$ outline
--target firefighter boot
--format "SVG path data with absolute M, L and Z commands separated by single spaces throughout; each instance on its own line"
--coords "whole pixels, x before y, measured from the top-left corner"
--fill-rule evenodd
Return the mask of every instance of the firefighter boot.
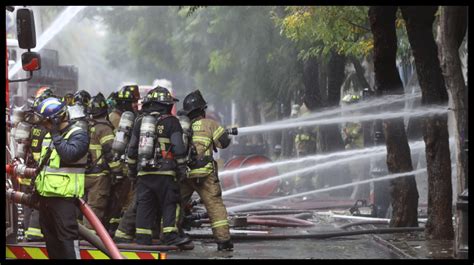
M 221 250 L 228 251 L 233 251 L 233 247 L 234 247 L 232 242 L 230 239 L 222 242 L 217 242 L 217 245 L 218 251 L 223 251 Z
M 117 229 L 117 230 L 114 237 L 113 236 L 113 241 L 116 243 L 132 243 L 133 235 L 129 235 L 123 232 L 119 229 Z
M 191 241 L 191 240 L 189 237 L 177 235 L 179 234 L 175 232 L 171 232 L 169 233 L 164 233 L 163 236 L 163 242 L 167 245 L 175 245 L 177 246 L 185 244 Z
M 136 240 L 135 240 L 137 244 L 144 245 L 152 245 L 152 236 L 147 234 L 136 234 Z

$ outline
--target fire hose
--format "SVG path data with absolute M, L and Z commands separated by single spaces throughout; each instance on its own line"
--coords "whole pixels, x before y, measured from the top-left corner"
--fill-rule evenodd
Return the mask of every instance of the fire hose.
M 409 232 L 424 231 L 425 228 L 421 227 L 397 227 L 395 228 L 383 228 L 362 230 L 346 231 L 330 231 L 322 233 L 304 234 L 248 234 L 244 235 L 240 234 L 231 234 L 231 238 L 237 240 L 270 240 L 293 239 L 325 239 L 333 237 L 347 236 L 367 234 L 379 234 L 396 233 Z M 213 234 L 188 234 L 194 238 L 213 238 Z
M 93 234 L 86 228 L 83 225 L 79 224 L 79 235 L 88 241 L 97 248 L 103 252 L 112 259 L 124 259 L 117 247 L 113 241 L 110 237 L 100 221 L 87 204 L 81 199 L 79 199 L 79 205 L 82 212 L 99 236 L 99 238 Z M 16 191 L 12 189 L 6 189 L 6 199 L 15 203 L 23 204 L 36 209 L 40 209 L 38 203 L 32 202 L 31 195 Z

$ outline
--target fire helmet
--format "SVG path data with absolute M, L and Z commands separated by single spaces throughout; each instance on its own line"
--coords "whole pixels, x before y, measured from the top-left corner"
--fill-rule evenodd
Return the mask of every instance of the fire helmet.
M 47 86 L 42 86 L 44 87 L 41 87 L 36 91 L 35 96 L 33 100 L 33 108 L 37 106 L 45 99 L 54 96 L 51 88 Z
M 73 103 L 75 104 L 79 104 L 85 107 L 89 106 L 91 100 L 91 96 L 87 91 L 83 90 L 79 90 L 74 93 L 74 98 Z
M 93 117 L 100 116 L 107 113 L 108 107 L 106 100 L 103 94 L 99 92 L 96 96 L 92 97 L 88 110 L 88 113 L 92 115 Z
M 45 99 L 35 107 L 34 111 L 42 117 L 40 118 L 47 119 L 51 119 L 65 114 L 67 110 L 66 104 L 58 98 L 56 97 L 50 97 Z
M 62 101 L 65 102 L 66 105 L 69 106 L 73 105 L 74 99 L 74 95 L 72 93 L 68 93 L 66 94 L 62 97 Z
M 125 85 L 119 89 L 115 95 L 115 100 L 120 101 L 138 101 L 140 97 L 138 85 Z
M 183 105 L 183 112 L 187 115 L 193 111 L 196 110 L 203 110 L 207 108 L 207 103 L 204 99 L 200 91 L 199 90 L 195 90 L 189 94 L 184 98 Z
M 159 86 L 157 86 L 157 87 L 149 91 L 145 97 L 144 98 L 143 102 L 143 106 L 147 105 L 152 102 L 154 102 L 166 105 L 173 105 L 174 103 L 179 101 L 179 100 L 173 97 L 169 91 L 169 90 L 163 87 Z
M 342 102 L 348 104 L 356 103 L 362 98 L 358 95 L 352 94 L 348 94 L 346 95 L 342 98 Z

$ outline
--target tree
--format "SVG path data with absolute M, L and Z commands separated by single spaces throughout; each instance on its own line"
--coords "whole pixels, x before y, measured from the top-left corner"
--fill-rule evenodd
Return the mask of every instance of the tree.
M 447 88 L 450 92 L 453 99 L 456 128 L 456 143 L 458 166 L 457 164 L 458 193 L 462 192 L 467 186 L 467 155 L 465 151 L 465 145 L 464 141 L 467 140 L 468 118 L 467 90 L 461 67 L 461 62 L 458 51 L 465 36 L 467 25 L 467 7 L 463 6 L 444 6 L 440 8 L 440 33 L 439 31 L 440 41 L 439 50 L 442 69 Z
M 376 91 L 378 95 L 387 94 L 403 94 L 403 86 L 399 75 L 396 66 L 397 39 L 395 25 L 397 7 L 391 6 L 373 6 L 368 10 L 369 18 L 374 40 L 374 61 L 375 81 Z M 391 187 L 392 217 L 390 222 L 390 226 L 400 227 L 407 226 L 417 226 L 418 193 L 414 176 L 412 175 L 391 180 Z M 387 149 L 387 167 L 390 173 L 409 172 L 413 170 L 410 151 L 405 130 L 404 123 L 402 118 L 384 119 L 383 124 Z
M 435 239 L 444 239 L 448 240 L 453 238 L 452 211 L 452 194 L 451 171 L 451 162 L 449 148 L 449 137 L 447 127 L 447 114 L 436 114 L 428 117 L 424 120 L 423 129 L 423 136 L 426 147 L 426 155 L 428 178 L 428 220 L 425 231 L 428 238 Z M 410 6 L 402 6 L 401 11 L 406 23 L 407 32 L 412 49 L 419 81 L 422 92 L 422 105 L 428 106 L 438 104 L 446 104 L 448 101 L 448 96 L 441 70 L 438 55 L 437 47 L 432 32 L 434 15 L 438 8 L 437 6 L 422 7 Z
M 464 140 L 467 135 L 468 128 L 467 118 L 468 114 L 467 91 L 463 75 L 458 51 L 465 36 L 467 25 L 467 6 L 444 6 L 440 8 L 440 25 L 439 38 L 440 36 L 439 50 L 441 66 L 448 91 L 450 91 L 453 100 L 456 129 L 455 137 L 457 162 L 457 194 L 461 194 L 467 187 L 468 179 L 467 155 L 464 147 L 465 145 Z M 467 218 L 457 210 L 457 231 L 455 235 L 455 249 L 458 251 L 467 240 L 467 231 L 463 230 L 464 224 L 468 222 Z

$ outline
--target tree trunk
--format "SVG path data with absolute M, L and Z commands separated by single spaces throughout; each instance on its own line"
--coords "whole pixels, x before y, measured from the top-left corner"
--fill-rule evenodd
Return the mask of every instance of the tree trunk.
M 292 156 L 293 148 L 293 144 L 294 142 L 291 133 L 291 129 L 287 129 L 282 131 L 281 143 L 282 147 L 282 155 L 285 157 L 290 157 Z M 289 118 L 291 111 L 291 97 L 288 97 L 284 102 L 282 107 L 283 117 L 285 119 Z
M 351 56 L 350 59 L 355 69 L 357 78 L 362 88 L 369 88 L 371 91 L 371 88 L 365 77 L 365 70 L 361 64 L 356 58 Z
M 445 240 L 451 240 L 454 236 L 452 217 L 452 192 L 451 169 L 451 162 L 449 146 L 449 136 L 447 126 L 447 114 L 442 114 L 438 115 L 432 115 L 426 118 L 423 125 L 423 136 L 426 147 L 426 157 L 428 177 L 428 220 L 425 231 L 427 238 Z M 422 7 L 410 6 L 401 7 L 403 17 L 406 22 L 407 31 L 411 47 L 415 61 L 416 69 L 422 93 L 422 105 L 441 104 L 447 104 L 448 100 L 448 96 L 438 57 L 437 47 L 434 39 L 432 31 L 434 15 L 438 8 L 437 6 Z
M 346 57 L 333 52 L 327 66 L 327 93 L 328 97 L 326 101 L 326 107 L 332 107 L 339 106 L 341 95 L 340 90 L 345 78 L 345 63 Z M 322 153 L 329 153 L 344 150 L 344 145 L 341 134 L 340 128 L 338 124 L 329 124 L 331 125 L 320 126 L 320 148 Z M 327 169 L 320 172 L 321 176 L 333 176 L 328 179 L 327 177 L 321 182 L 326 185 L 333 186 L 350 183 L 351 181 L 349 170 L 347 166 L 342 166 L 336 169 Z M 351 196 L 352 188 L 347 188 L 329 193 L 333 196 Z
M 344 81 L 345 75 L 345 69 L 346 57 L 335 52 L 331 52 L 331 57 L 328 64 L 328 98 L 327 102 L 328 106 L 338 106 L 341 98 L 340 89 Z
M 448 6 L 446 7 L 441 7 L 440 24 L 441 29 L 440 34 L 441 41 L 440 45 L 441 65 L 447 88 L 450 92 L 453 100 L 456 128 L 456 135 L 457 157 L 458 163 L 457 167 L 458 193 L 462 192 L 467 186 L 467 158 L 464 149 L 464 142 L 467 138 L 468 116 L 467 91 L 464 78 L 462 72 L 461 63 L 458 50 L 466 33 L 467 19 L 467 7 L 462 7 Z
M 395 22 L 397 7 L 379 6 L 372 6 L 369 10 L 369 19 L 371 28 L 374 38 L 374 62 L 375 84 L 377 95 L 388 94 L 402 94 L 404 90 L 396 65 L 396 60 L 397 40 L 395 26 Z M 414 175 L 397 178 L 391 181 L 391 188 L 392 218 L 390 222 L 390 226 L 395 227 L 414 226 L 418 226 L 417 216 L 418 198 L 418 193 Z M 387 167 L 390 173 L 397 173 L 413 171 L 410 151 L 404 126 L 403 118 L 383 120 L 383 125 L 387 150 Z
M 328 92 L 327 107 L 331 107 L 338 106 L 341 98 L 340 89 L 345 77 L 344 71 L 345 69 L 345 57 L 333 52 L 329 61 L 328 68 Z M 321 152 L 331 152 L 345 149 L 341 134 L 339 128 L 338 124 L 332 124 L 325 126 L 321 126 L 321 136 L 323 140 L 321 144 Z
M 319 65 L 318 58 L 312 57 L 304 62 L 303 73 L 304 92 L 304 96 L 303 101 L 309 110 L 312 111 L 323 106 L 321 95 L 319 87 Z
M 468 179 L 467 154 L 464 148 L 464 142 L 467 141 L 467 119 L 468 112 L 467 97 L 467 91 L 462 71 L 461 63 L 458 50 L 466 33 L 467 21 L 467 7 L 446 6 L 441 8 L 440 17 L 440 43 L 439 48 L 441 65 L 447 88 L 450 91 L 454 107 L 455 124 L 456 124 L 455 134 L 457 165 L 457 195 L 461 194 L 467 187 Z M 456 227 L 454 248 L 456 257 L 462 258 L 462 253 L 465 249 L 468 241 L 468 232 L 463 228 L 467 226 L 468 218 L 459 208 L 456 213 Z

